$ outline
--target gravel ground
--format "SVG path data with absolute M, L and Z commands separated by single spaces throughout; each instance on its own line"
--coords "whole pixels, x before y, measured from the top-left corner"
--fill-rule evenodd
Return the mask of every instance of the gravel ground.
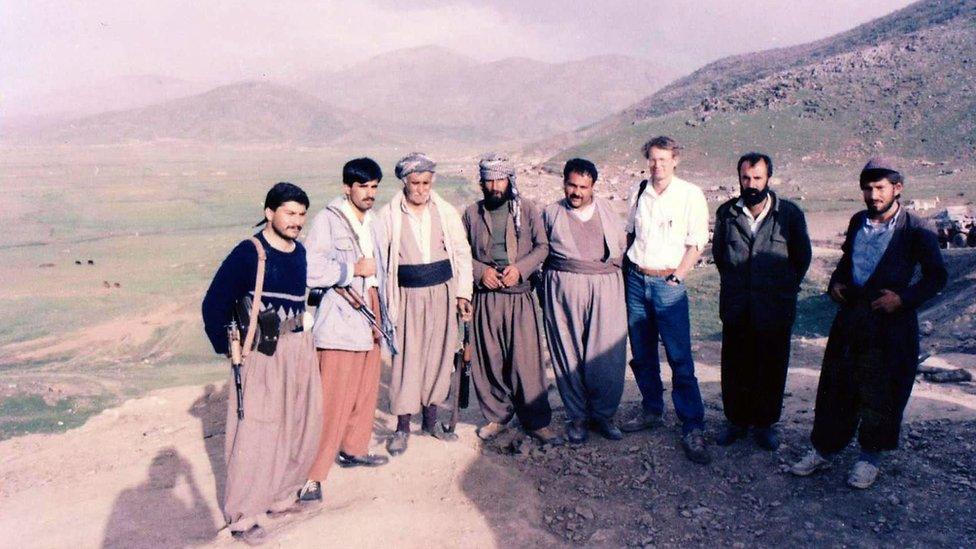
M 796 478 L 785 470 L 806 451 L 810 423 L 792 424 L 781 432 L 783 443 L 778 452 L 764 452 L 747 438 L 726 449 L 712 446 L 713 462 L 706 467 L 692 464 L 681 455 L 677 426 L 672 423 L 656 430 L 629 435 L 621 442 L 605 441 L 593 432 L 588 443 L 578 446 L 546 447 L 517 437 L 500 440 L 485 448 L 490 459 L 518 469 L 522 477 L 533 480 L 544 504 L 542 517 L 550 533 L 568 543 L 591 546 L 666 547 L 691 546 L 773 546 L 818 545 L 835 546 L 976 547 L 976 451 L 976 421 L 933 420 L 906 425 L 902 433 L 902 449 L 885 456 L 878 482 L 869 490 L 848 488 L 845 477 L 857 454 L 852 446 L 835 459 L 833 467 L 810 478 Z M 711 425 L 720 425 L 720 417 L 712 409 L 709 413 Z

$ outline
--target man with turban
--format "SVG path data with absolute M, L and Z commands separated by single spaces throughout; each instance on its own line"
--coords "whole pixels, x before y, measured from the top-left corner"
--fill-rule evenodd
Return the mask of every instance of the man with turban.
M 435 179 L 436 163 L 423 153 L 411 153 L 397 163 L 394 175 L 403 182 L 403 190 L 378 212 L 374 224 L 377 265 L 383 322 L 388 330 L 394 333 L 392 372 L 389 390 L 391 412 L 397 416 L 397 428 L 387 443 L 388 452 L 395 456 L 406 451 L 410 430 L 411 415 L 423 412 L 422 432 L 441 440 L 456 440 L 456 434 L 446 431 L 438 420 L 438 406 L 448 399 L 458 334 L 458 314 L 465 322 L 471 317 L 472 272 L 470 251 L 460 217 L 456 210 L 432 189 Z
M 542 339 L 538 329 L 537 305 L 534 290 L 541 265 L 548 252 L 548 242 L 537 205 L 519 196 L 514 165 L 507 157 L 492 153 L 484 156 L 479 163 L 480 183 L 484 198 L 466 209 L 462 219 L 467 235 L 472 256 L 474 286 L 473 353 L 473 378 L 475 390 L 487 423 L 477 431 L 481 438 L 487 440 L 499 434 L 513 417 L 517 416 L 522 428 L 531 436 L 543 443 L 558 444 L 562 439 L 549 428 L 551 413 L 542 358 Z

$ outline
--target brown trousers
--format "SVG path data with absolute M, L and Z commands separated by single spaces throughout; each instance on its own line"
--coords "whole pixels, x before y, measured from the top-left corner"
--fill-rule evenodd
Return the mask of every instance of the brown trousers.
M 549 425 L 551 421 L 551 410 L 548 398 L 545 370 L 542 361 L 542 341 L 538 326 L 536 299 L 532 290 L 523 293 L 509 294 L 498 292 L 478 292 L 474 295 L 472 379 L 483 414 L 488 421 L 505 424 L 516 414 L 524 430 L 533 431 Z
M 324 482 L 340 450 L 347 454 L 359 456 L 367 454 L 373 428 L 373 423 L 377 402 L 381 368 L 381 353 L 378 339 L 374 339 L 374 347 L 369 351 L 349 351 L 329 349 L 318 349 L 318 355 L 323 397 L 323 420 L 318 455 L 308 475 L 309 479 Z M 375 289 L 369 289 L 369 301 L 374 314 L 380 319 L 378 295 Z
M 307 472 L 315 458 L 321 430 L 321 388 L 311 332 L 282 334 L 274 356 L 267 356 L 257 351 L 251 352 L 244 361 L 242 372 L 244 403 L 244 420 L 238 420 L 236 399 L 231 378 L 227 414 L 225 452 L 227 481 L 223 506 L 224 517 L 231 531 L 244 531 L 264 520 L 266 511 L 281 511 L 294 504 Z

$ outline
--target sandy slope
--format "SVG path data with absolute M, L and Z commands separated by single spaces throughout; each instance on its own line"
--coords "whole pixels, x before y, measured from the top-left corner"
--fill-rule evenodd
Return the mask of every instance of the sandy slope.
M 102 413 L 80 428 L 63 434 L 24 436 L 0 444 L 0 547 L 160 547 L 231 543 L 221 525 L 214 469 L 222 471 L 223 418 L 226 393 L 210 386 L 164 389 Z M 395 539 L 397 547 L 421 547 L 435 540 L 450 540 L 449 545 L 492 546 L 498 542 L 478 503 L 493 501 L 499 505 L 499 519 L 521 525 L 520 540 L 548 542 L 548 535 L 533 528 L 539 513 L 519 516 L 538 497 L 531 486 L 523 487 L 507 470 L 487 465 L 474 467 L 482 456 L 471 425 L 461 425 L 461 441 L 445 451 L 444 444 L 421 437 L 412 437 L 410 451 L 387 467 L 372 471 L 336 470 L 328 482 L 326 503 L 293 526 L 286 518 L 276 523 L 274 546 L 346 545 L 360 547 L 382 547 Z M 385 433 L 387 418 L 377 418 L 377 433 Z

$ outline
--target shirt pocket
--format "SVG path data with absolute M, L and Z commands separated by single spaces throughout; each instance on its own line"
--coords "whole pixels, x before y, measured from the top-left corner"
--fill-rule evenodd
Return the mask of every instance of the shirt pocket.
M 335 248 L 343 252 L 351 252 L 354 248 L 354 243 L 352 237 L 340 237 L 334 240 L 334 244 Z

